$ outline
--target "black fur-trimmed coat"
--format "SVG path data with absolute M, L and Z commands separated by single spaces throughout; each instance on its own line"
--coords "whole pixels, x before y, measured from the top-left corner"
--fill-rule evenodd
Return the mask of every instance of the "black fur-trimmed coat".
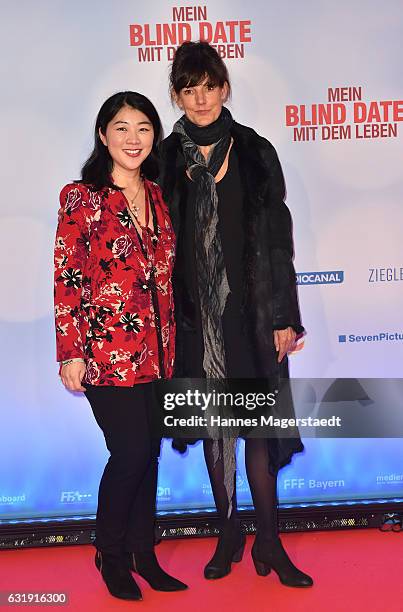
M 288 376 L 287 358 L 284 359 L 279 370 L 273 339 L 273 330 L 291 326 L 299 333 L 303 331 L 298 304 L 293 256 L 292 224 L 290 212 L 284 201 L 285 195 L 285 185 L 281 166 L 274 148 L 268 141 L 249 128 L 234 122 L 232 128 L 233 146 L 237 153 L 244 193 L 244 223 L 245 231 L 243 320 L 255 358 L 256 371 L 259 377 Z M 161 144 L 161 172 L 159 181 L 165 202 L 168 204 L 177 240 L 177 256 L 174 273 L 174 283 L 176 318 L 177 322 L 176 375 L 181 377 L 183 334 L 192 329 L 192 314 L 194 310 L 184 282 L 183 263 L 181 256 L 182 232 L 187 197 L 184 159 L 178 133 L 173 133 Z

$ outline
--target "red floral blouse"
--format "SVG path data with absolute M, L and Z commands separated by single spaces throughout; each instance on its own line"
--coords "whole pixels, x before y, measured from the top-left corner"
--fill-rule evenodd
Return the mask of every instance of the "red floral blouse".
M 154 206 L 158 229 L 153 241 L 153 262 L 143 250 L 139 236 L 127 210 L 126 200 L 121 192 L 110 188 L 94 191 L 82 184 L 70 183 L 61 190 L 59 217 L 55 246 L 55 308 L 57 361 L 80 357 L 86 360 L 86 372 L 83 382 L 93 385 L 131 386 L 165 376 L 170 379 L 173 369 L 175 337 L 174 311 L 171 278 L 174 261 L 175 239 L 167 208 L 157 185 L 145 179 L 146 196 Z

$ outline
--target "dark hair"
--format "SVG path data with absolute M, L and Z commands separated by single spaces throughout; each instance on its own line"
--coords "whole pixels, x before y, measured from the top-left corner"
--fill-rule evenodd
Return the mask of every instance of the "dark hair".
M 153 104 L 143 95 L 136 92 L 127 91 L 114 94 L 104 102 L 100 109 L 96 120 L 94 134 L 94 148 L 90 156 L 83 166 L 81 172 L 81 182 L 92 186 L 97 190 L 107 187 L 118 188 L 111 180 L 113 161 L 106 146 L 102 142 L 99 135 L 99 130 L 104 134 L 109 123 L 122 107 L 128 106 L 145 114 L 152 124 L 154 132 L 152 151 L 142 164 L 141 171 L 144 176 L 151 180 L 155 180 L 159 174 L 158 155 L 158 148 L 162 135 L 162 129 L 159 116 Z
M 228 71 L 224 62 L 217 52 L 211 45 L 204 41 L 194 42 L 187 41 L 177 48 L 173 61 L 169 78 L 171 94 L 171 97 L 174 91 L 177 95 L 184 87 L 191 87 L 200 84 L 207 76 L 208 84 L 223 87 L 226 82 L 228 86 L 228 97 L 230 97 L 231 91 L 231 86 Z

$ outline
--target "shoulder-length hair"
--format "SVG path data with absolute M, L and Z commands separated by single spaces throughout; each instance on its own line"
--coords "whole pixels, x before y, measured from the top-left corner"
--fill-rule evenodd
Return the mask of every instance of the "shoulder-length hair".
M 106 134 L 107 126 L 123 106 L 127 106 L 144 113 L 150 121 L 153 127 L 154 134 L 152 150 L 141 166 L 141 173 L 150 180 L 155 180 L 159 175 L 158 149 L 162 136 L 162 128 L 159 116 L 154 106 L 148 98 L 138 92 L 126 91 L 114 94 L 104 102 L 100 109 L 96 120 L 94 134 L 94 149 L 82 168 L 81 173 L 81 182 L 91 186 L 98 191 L 105 187 L 120 188 L 113 184 L 111 175 L 113 166 L 113 161 L 107 147 L 102 143 L 99 133 Z
M 170 73 L 169 79 L 171 98 L 175 94 L 179 94 L 182 89 L 186 87 L 192 87 L 202 83 L 207 76 L 209 85 L 224 87 L 225 82 L 228 87 L 228 98 L 231 94 L 231 86 L 228 71 L 224 62 L 215 49 L 208 43 L 204 41 L 194 42 L 186 41 L 176 50 Z

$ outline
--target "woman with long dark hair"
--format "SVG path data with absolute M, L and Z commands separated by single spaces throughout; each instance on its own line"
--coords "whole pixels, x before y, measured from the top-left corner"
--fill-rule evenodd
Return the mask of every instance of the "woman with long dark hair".
M 96 564 L 111 594 L 118 598 L 137 600 L 142 598 L 140 590 L 131 574 L 131 569 L 147 580 L 152 588 L 162 591 L 182 590 L 187 586 L 165 573 L 159 565 L 154 552 L 154 528 L 158 462 L 160 439 L 153 437 L 150 420 L 155 380 L 171 377 L 174 357 L 175 329 L 171 280 L 175 240 L 167 208 L 162 198 L 160 188 L 153 182 L 158 173 L 157 147 L 161 137 L 160 119 L 152 103 L 143 95 L 133 92 L 119 92 L 105 101 L 96 120 L 94 150 L 82 170 L 82 180 L 67 185 L 61 190 L 59 218 L 55 248 L 55 304 L 57 355 L 62 383 L 71 391 L 84 391 L 97 421 L 103 432 L 110 455 L 100 483 L 96 524 Z
M 196 378 L 281 380 L 288 377 L 287 353 L 292 349 L 297 335 L 303 331 L 297 300 L 290 213 L 284 202 L 285 190 L 281 167 L 274 147 L 250 128 L 236 123 L 224 105 L 230 94 L 230 82 L 226 66 L 214 48 L 205 42 L 185 42 L 177 49 L 170 75 L 170 95 L 184 114 L 175 124 L 172 133 L 162 144 L 162 174 L 159 179 L 164 199 L 169 205 L 177 240 L 174 282 L 177 335 L 175 376 Z M 300 439 L 275 439 L 247 438 L 245 442 L 246 469 L 257 518 L 257 535 L 251 552 L 258 574 L 266 575 L 274 568 L 283 584 L 290 586 L 311 586 L 313 579 L 296 568 L 287 555 L 278 536 L 277 513 L 277 475 L 280 468 L 290 462 L 293 454 L 303 449 Z M 224 577 L 231 569 L 231 561 L 241 561 L 245 541 L 236 512 L 234 457 L 236 439 L 204 439 L 204 453 L 221 526 L 216 552 L 203 571 L 207 579 Z

